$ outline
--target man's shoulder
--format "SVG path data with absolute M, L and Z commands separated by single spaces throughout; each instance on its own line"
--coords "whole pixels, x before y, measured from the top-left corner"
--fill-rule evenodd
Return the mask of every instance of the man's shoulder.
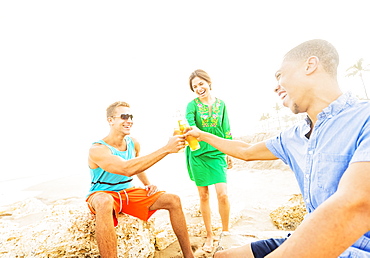
M 109 150 L 108 146 L 104 145 L 102 142 L 98 141 L 96 142 L 94 142 L 90 147 L 89 151 L 90 153 L 93 152 L 104 150 Z
M 366 123 L 370 123 L 370 101 L 359 101 L 353 105 L 349 106 L 343 110 L 345 112 L 341 112 L 342 116 L 340 115 L 339 117 L 344 119 L 345 120 L 357 121 L 361 121 Z
M 106 146 L 106 143 L 102 140 L 97 140 L 99 141 L 94 141 L 91 146 L 91 148 L 94 147 L 99 147 Z
M 359 101 L 355 107 L 356 108 L 365 110 L 369 110 L 370 108 L 370 101 L 368 100 L 362 100 L 360 101 Z

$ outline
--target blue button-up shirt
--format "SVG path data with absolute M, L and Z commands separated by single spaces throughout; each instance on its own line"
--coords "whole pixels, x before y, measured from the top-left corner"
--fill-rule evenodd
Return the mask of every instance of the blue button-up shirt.
M 266 141 L 266 146 L 275 156 L 279 158 L 291 168 L 294 172 L 307 208 L 309 213 L 313 212 L 318 206 L 336 192 L 340 179 L 352 162 L 370 161 L 370 102 L 360 101 L 349 93 L 345 93 L 323 110 L 317 117 L 317 121 L 313 128 L 309 138 L 306 137 L 310 130 L 311 122 L 308 118 L 303 122 L 281 133 L 276 137 Z M 370 232 L 368 232 L 352 246 L 358 250 L 347 249 L 348 255 L 344 253 L 342 257 L 370 257 Z M 360 250 L 365 250 L 365 254 Z

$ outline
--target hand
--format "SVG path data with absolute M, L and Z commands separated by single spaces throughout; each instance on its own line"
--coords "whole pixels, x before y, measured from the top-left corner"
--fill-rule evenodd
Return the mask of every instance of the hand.
M 194 137 L 197 138 L 198 141 L 200 141 L 201 130 L 195 126 L 191 126 L 186 128 L 184 134 L 185 132 L 185 136 L 189 136 L 189 135 Z
M 144 189 L 148 191 L 147 196 L 153 195 L 154 194 L 158 192 L 159 191 L 157 186 L 153 185 L 146 185 L 145 187 L 146 188 Z
M 170 137 L 169 142 L 168 140 L 167 146 L 169 150 L 170 153 L 178 153 L 181 149 L 185 148 L 185 136 L 183 135 L 177 135 Z

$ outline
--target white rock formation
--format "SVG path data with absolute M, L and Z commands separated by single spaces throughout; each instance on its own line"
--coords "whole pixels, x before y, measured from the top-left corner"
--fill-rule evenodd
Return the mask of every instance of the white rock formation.
M 0 221 L 0 256 L 4 258 L 11 257 L 25 257 L 23 258 L 35 257 L 99 257 L 99 254 L 95 237 L 95 222 L 88 209 L 85 202 L 81 199 L 73 201 L 59 201 L 52 205 L 48 206 L 35 199 L 30 199 L 8 207 L 0 211 L 1 220 Z M 139 219 L 126 215 L 119 216 L 119 224 L 116 229 L 118 240 L 118 249 L 119 257 L 153 257 L 155 250 L 154 244 L 155 240 L 153 221 L 145 222 Z

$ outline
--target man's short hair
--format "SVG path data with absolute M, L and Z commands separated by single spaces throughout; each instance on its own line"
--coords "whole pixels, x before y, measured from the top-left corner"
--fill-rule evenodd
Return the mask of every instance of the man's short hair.
M 291 50 L 284 56 L 284 61 L 306 61 L 309 57 L 314 56 L 318 57 L 319 60 L 325 71 L 329 74 L 333 76 L 337 76 L 337 69 L 339 62 L 339 56 L 337 51 L 333 45 L 327 41 L 320 39 L 313 39 L 315 40 L 310 40 L 302 43 Z
M 106 110 L 107 119 L 109 117 L 115 116 L 114 115 L 114 113 L 116 108 L 121 106 L 125 107 L 129 107 L 131 106 L 127 103 L 122 101 L 119 101 L 115 102 L 109 106 Z

